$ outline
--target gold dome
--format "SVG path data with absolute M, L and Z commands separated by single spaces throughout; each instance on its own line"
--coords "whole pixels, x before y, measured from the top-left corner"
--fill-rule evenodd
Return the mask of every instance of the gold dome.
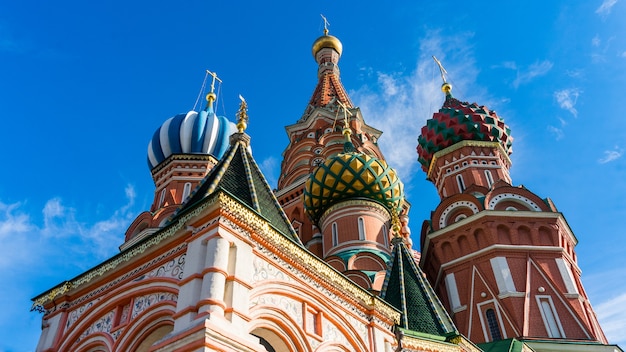
M 331 48 L 338 52 L 340 57 L 342 53 L 342 44 L 339 39 L 331 35 L 325 34 L 317 39 L 314 43 L 312 48 L 312 52 L 315 59 L 317 53 L 323 48 Z

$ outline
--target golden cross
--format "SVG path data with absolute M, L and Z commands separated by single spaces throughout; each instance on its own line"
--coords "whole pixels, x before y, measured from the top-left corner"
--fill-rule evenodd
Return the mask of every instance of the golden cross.
M 330 24 L 327 19 L 323 14 L 320 14 L 320 15 L 322 18 L 324 22 L 324 34 L 327 35 L 328 33 L 328 27 Z
M 222 83 L 222 80 L 219 78 L 218 78 L 216 73 L 214 72 L 212 72 L 207 69 L 206 72 L 207 74 L 212 76 L 212 81 L 210 91 L 212 93 L 214 92 L 215 84 L 216 79 L 218 82 Z
M 337 101 L 337 102 L 341 107 L 344 111 L 344 123 L 347 128 L 348 124 L 348 113 L 350 116 L 354 116 L 353 115 L 350 110 L 349 110 L 345 104 L 338 100 Z
M 448 74 L 447 72 L 439 60 L 433 55 L 432 57 L 438 66 L 440 70 L 441 75 L 443 82 L 443 83 L 447 83 L 446 77 L 444 76 Z

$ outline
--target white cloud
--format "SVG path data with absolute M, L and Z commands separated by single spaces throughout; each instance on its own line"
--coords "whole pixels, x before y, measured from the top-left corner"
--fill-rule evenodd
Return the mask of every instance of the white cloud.
M 592 46 L 597 47 L 599 46 L 601 42 L 600 38 L 598 34 L 596 34 L 592 39 L 591 44 Z
M 564 136 L 564 131 L 560 128 L 553 126 L 550 125 L 546 128 L 548 128 L 548 131 L 555 135 L 556 140 L 561 140 Z
M 622 52 L 620 56 L 626 58 L 626 51 L 625 51 L 623 52 Z
M 604 0 L 601 5 L 597 8 L 595 12 L 599 15 L 603 17 L 606 17 L 611 12 L 612 8 L 617 2 L 617 0 Z
M 557 91 L 553 94 L 558 103 L 561 108 L 566 110 L 576 117 L 577 115 L 577 111 L 575 108 L 576 103 L 578 98 L 581 93 L 580 89 L 574 88 L 566 89 Z
M 604 152 L 604 156 L 598 160 L 599 163 L 604 164 L 619 159 L 623 154 L 623 149 L 616 146 L 613 150 L 605 150 Z
M 438 31 L 430 31 L 420 43 L 419 56 L 412 72 L 377 72 L 377 84 L 373 86 L 364 86 L 349 93 L 356 106 L 360 107 L 366 123 L 374 127 L 385 130 L 379 141 L 379 145 L 389 165 L 395 168 L 405 185 L 409 185 L 413 176 L 424 177 L 417 159 L 416 144 L 423 125 L 442 105 L 444 96 L 440 88 L 442 84 L 439 73 L 439 69 L 433 60 L 433 54 L 442 62 L 448 73 L 448 81 L 454 85 L 453 92 L 466 99 L 470 98 L 460 90 L 470 91 L 472 87 L 475 94 L 481 95 L 473 85 L 478 71 L 475 65 L 469 42 L 472 34 L 468 33 L 447 37 L 443 36 Z
M 615 344 L 619 344 L 623 346 L 626 344 L 626 338 L 623 332 L 623 330 L 626 325 L 626 293 L 621 294 L 595 306 L 595 311 L 605 334 L 610 343 Z
M 545 60 L 540 62 L 536 62 L 529 66 L 527 70 L 523 71 L 520 69 L 517 70 L 517 76 L 512 85 L 516 88 L 523 84 L 529 83 L 531 81 L 535 78 L 546 74 L 553 68 L 553 63 L 548 60 Z

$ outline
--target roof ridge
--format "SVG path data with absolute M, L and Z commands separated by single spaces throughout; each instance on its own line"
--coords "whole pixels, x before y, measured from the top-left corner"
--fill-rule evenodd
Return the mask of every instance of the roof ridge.
M 205 177 L 190 195 L 188 199 L 179 206 L 170 219 L 171 221 L 187 210 L 221 189 L 229 194 L 268 221 L 274 228 L 287 237 L 299 243 L 301 243 L 289 220 L 286 216 L 267 181 L 247 146 L 249 137 L 245 136 L 237 136 L 231 139 L 231 144 L 224 156 Z
M 381 293 L 381 297 L 386 301 L 402 312 L 401 323 L 403 328 L 440 336 L 455 336 L 459 334 L 453 322 L 444 307 L 420 269 L 401 238 L 394 238 L 393 242 L 394 246 Z

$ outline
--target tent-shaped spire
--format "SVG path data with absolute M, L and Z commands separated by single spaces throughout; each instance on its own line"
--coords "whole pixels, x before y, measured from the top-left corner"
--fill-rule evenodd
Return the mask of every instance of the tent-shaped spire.
M 457 329 L 420 269 L 416 264 L 411 254 L 404 243 L 402 237 L 397 237 L 392 240 L 393 246 L 392 258 L 386 274 L 381 297 L 396 308 L 402 312 L 400 327 L 406 329 L 425 334 L 446 337 L 459 335 Z
M 230 136 L 230 146 L 222 158 L 175 213 L 173 218 L 191 208 L 206 198 L 220 191 L 227 193 L 264 218 L 278 231 L 287 237 L 299 243 L 299 239 L 289 220 L 280 206 L 269 185 L 251 154 L 249 148 L 250 137 L 243 131 L 246 125 L 247 117 L 244 112 L 240 117 L 238 125 L 239 131 Z M 242 109 L 245 109 L 245 100 L 242 104 Z

